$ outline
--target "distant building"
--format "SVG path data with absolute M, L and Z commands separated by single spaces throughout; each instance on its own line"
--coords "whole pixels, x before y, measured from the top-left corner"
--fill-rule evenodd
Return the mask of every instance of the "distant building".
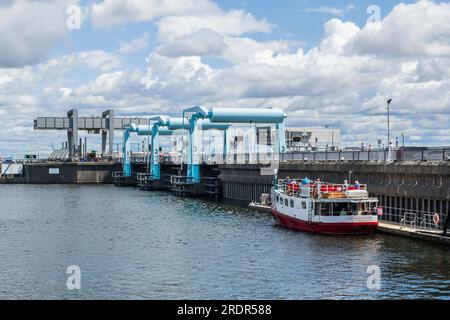
M 340 147 L 341 139 L 341 130 L 338 128 L 286 128 L 286 145 L 288 152 L 298 151 L 315 150 L 335 150 Z

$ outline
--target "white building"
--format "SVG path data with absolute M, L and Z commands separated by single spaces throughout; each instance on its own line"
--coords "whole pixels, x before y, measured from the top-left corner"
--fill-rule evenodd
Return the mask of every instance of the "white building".
M 286 144 L 288 151 L 292 152 L 293 151 L 318 150 L 334 150 L 340 147 L 341 139 L 341 130 L 338 128 L 286 128 Z

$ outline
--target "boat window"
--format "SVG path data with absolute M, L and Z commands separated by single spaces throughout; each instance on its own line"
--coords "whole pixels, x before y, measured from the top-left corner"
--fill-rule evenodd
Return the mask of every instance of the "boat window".
M 293 209 L 294 207 L 294 200 L 291 199 L 290 201 L 290 205 Z
M 307 209 L 307 205 L 305 201 L 302 201 L 302 209 Z
M 365 202 L 361 202 L 359 203 L 352 203 L 351 206 L 351 211 L 353 215 L 361 214 L 366 215 L 364 214 L 369 214 L 370 210 L 370 206 L 369 203 Z
M 283 199 L 284 198 L 280 197 L 280 202 L 279 200 L 280 204 L 283 204 Z
M 279 202 L 279 195 L 277 195 L 276 200 L 276 202 Z
M 369 213 L 369 210 L 368 203 L 364 202 L 362 202 L 357 205 L 357 210 L 356 214 L 359 214 L 360 213 L 364 215 Z
M 321 204 L 317 204 L 321 207 L 320 211 L 322 216 L 331 216 L 333 211 L 332 210 L 332 204 L 330 203 L 319 203 Z
M 284 203 L 286 207 L 289 206 L 288 201 L 288 199 L 284 199 Z
M 349 210 L 349 203 L 345 202 L 336 202 L 331 206 L 333 206 L 332 210 L 333 214 L 333 216 L 344 216 L 351 215 L 351 210 Z
M 378 208 L 377 203 L 367 203 L 368 209 L 370 214 L 374 215 L 378 215 Z
M 314 213 L 315 211 L 315 215 L 318 215 L 316 216 L 320 215 L 321 211 L 320 213 L 321 208 L 320 203 L 316 203 Z

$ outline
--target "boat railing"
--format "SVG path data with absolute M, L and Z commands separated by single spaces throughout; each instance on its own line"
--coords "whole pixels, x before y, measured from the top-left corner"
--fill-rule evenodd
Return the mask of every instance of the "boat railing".
M 287 195 L 296 197 L 326 198 L 361 198 L 368 197 L 367 189 L 367 185 L 363 184 L 339 184 L 317 181 L 312 182 L 307 182 L 300 180 L 293 179 L 289 180 L 285 179 L 278 179 L 277 189 L 281 192 Z
M 282 179 L 281 178 L 278 182 L 278 190 L 284 194 L 296 197 L 308 197 L 312 195 L 312 188 L 310 184 L 301 184 L 301 182 L 294 180 L 288 182 L 288 180 Z

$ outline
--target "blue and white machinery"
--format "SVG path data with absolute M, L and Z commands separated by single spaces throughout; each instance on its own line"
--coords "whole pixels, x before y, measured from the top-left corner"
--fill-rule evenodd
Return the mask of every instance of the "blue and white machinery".
M 141 125 L 131 124 L 124 127 L 123 144 L 123 177 L 131 177 L 131 157 L 129 151 L 129 140 L 131 133 L 136 133 L 141 136 L 148 136 L 151 140 L 150 146 L 151 147 L 148 164 L 148 168 L 151 180 L 158 180 L 161 178 L 160 161 L 160 147 L 159 136 L 182 135 L 189 132 L 189 122 L 184 120 L 181 118 L 171 118 L 167 116 L 156 116 L 150 118 L 151 123 L 148 125 Z M 202 120 L 198 123 L 202 130 L 219 130 L 223 131 L 224 143 L 224 154 L 226 154 L 226 131 L 230 125 L 226 123 L 214 124 L 207 120 Z
M 188 158 L 188 164 L 187 177 L 188 181 L 195 184 L 200 182 L 200 173 L 201 155 L 198 151 L 201 149 L 199 144 L 201 143 L 198 135 L 198 131 L 201 127 L 200 120 L 208 120 L 212 124 L 221 124 L 225 123 L 238 124 L 248 123 L 275 124 L 277 132 L 277 144 L 276 148 L 279 153 L 283 153 L 286 151 L 285 130 L 285 126 L 284 122 L 287 117 L 283 110 L 279 109 L 236 108 L 210 108 L 202 106 L 197 106 L 183 110 L 183 119 L 186 114 L 190 114 L 189 121 L 189 135 Z

